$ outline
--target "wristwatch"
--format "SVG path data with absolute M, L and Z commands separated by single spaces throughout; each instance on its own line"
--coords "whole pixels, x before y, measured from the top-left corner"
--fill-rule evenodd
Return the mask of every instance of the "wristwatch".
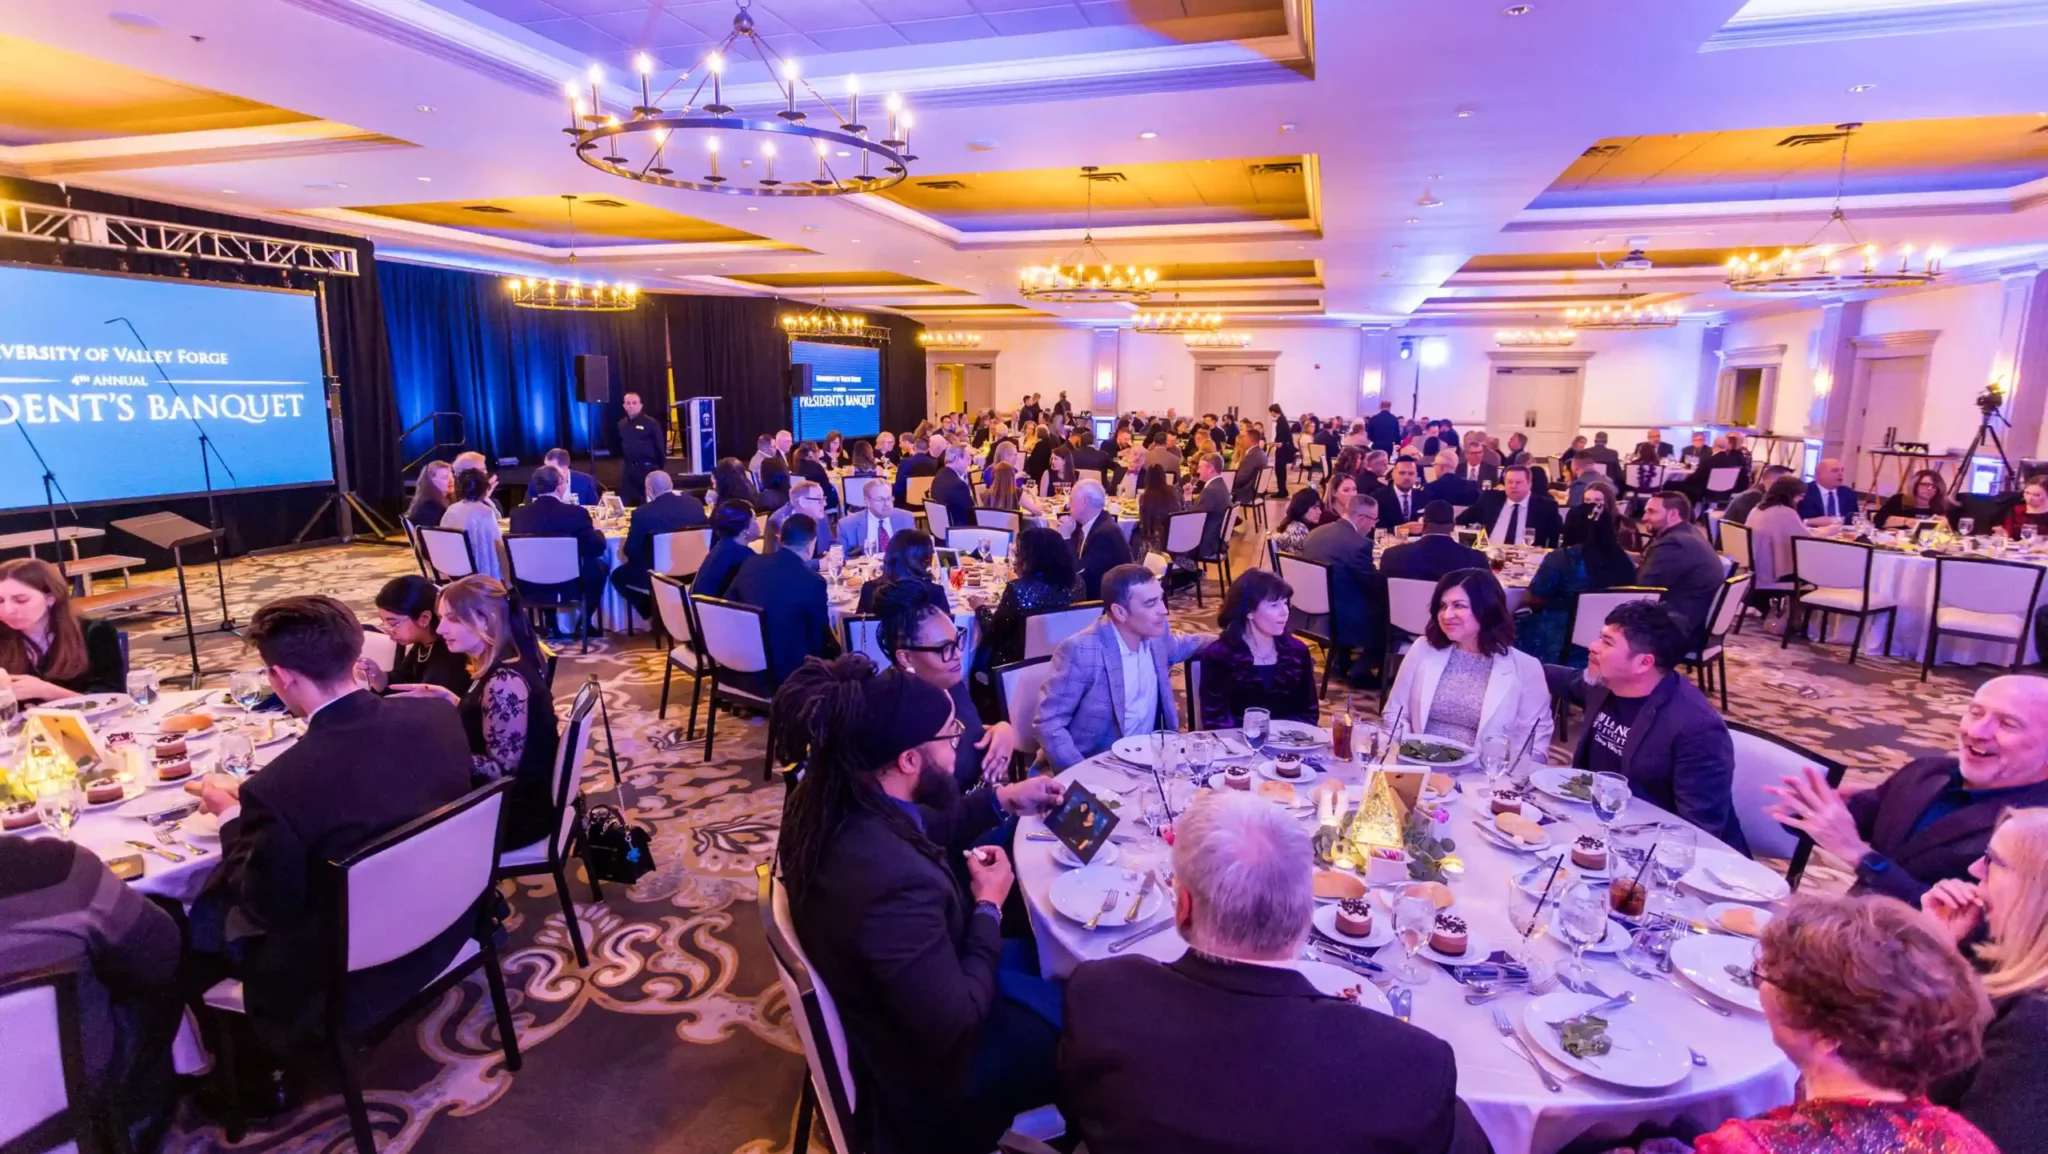
M 992 917 L 1000 924 L 1002 917 L 1001 909 L 994 902 L 984 901 L 976 901 L 975 913 L 985 913 Z
M 1888 869 L 1891 864 L 1887 858 L 1873 849 L 1868 851 L 1858 859 L 1856 866 L 1858 873 L 1879 873 Z

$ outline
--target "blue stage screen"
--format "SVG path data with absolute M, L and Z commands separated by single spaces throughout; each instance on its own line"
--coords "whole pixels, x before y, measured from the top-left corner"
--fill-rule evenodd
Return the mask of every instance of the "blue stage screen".
M 871 437 L 879 432 L 880 351 L 876 347 L 800 341 L 792 341 L 790 348 L 791 364 L 810 364 L 814 369 L 812 396 L 793 401 L 792 430 L 797 440 L 823 442 L 828 432 L 836 429 L 846 438 Z
M 62 490 L 57 500 L 83 504 L 163 498 L 204 492 L 199 431 L 202 427 L 219 453 L 211 463 L 213 489 L 220 492 L 316 484 L 334 479 L 314 295 L 163 279 L 0 265 L 0 510 L 44 505 L 43 469 L 30 449 L 31 439 Z

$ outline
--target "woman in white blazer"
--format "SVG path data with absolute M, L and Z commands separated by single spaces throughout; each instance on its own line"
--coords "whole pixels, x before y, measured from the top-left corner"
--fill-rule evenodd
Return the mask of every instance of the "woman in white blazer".
M 1465 569 L 1442 577 L 1432 595 L 1430 625 L 1402 662 L 1389 697 L 1385 718 L 1399 717 L 1408 733 L 1448 738 L 1478 749 L 1487 737 L 1505 737 L 1511 754 L 1522 749 L 1533 731 L 1532 753 L 1540 758 L 1551 743 L 1553 727 L 1548 686 L 1540 661 L 1514 648 L 1514 620 L 1498 580 L 1486 569 Z

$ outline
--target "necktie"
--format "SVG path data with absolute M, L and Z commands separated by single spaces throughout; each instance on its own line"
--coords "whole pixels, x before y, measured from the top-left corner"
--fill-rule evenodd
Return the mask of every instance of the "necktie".
M 1504 544 L 1518 544 L 1520 539 L 1519 534 L 1520 527 L 1519 520 L 1520 507 L 1518 503 L 1509 505 L 1509 511 Z
M 1836 492 L 1832 489 L 1827 489 L 1825 493 L 1825 516 L 1834 517 L 1838 515 Z

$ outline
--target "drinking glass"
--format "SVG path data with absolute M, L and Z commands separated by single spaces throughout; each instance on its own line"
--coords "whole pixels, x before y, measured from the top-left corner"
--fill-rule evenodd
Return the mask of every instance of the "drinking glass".
M 1972 517 L 1965 516 L 1959 518 L 1957 522 L 1957 533 L 1965 538 L 1974 535 L 1975 523 Z
M 259 670 L 236 670 L 231 675 L 229 691 L 233 700 L 245 710 L 251 710 L 268 696 L 269 691 L 265 674 Z
M 1595 814 L 1603 828 L 1603 832 L 1611 844 L 1613 828 L 1626 810 L 1631 797 L 1631 791 L 1628 779 L 1620 774 L 1609 772 L 1599 772 L 1594 775 L 1591 790 Z
M 79 817 L 83 804 L 83 793 L 76 778 L 69 775 L 43 780 L 35 788 L 35 798 L 38 815 L 45 827 L 63 839 L 70 840 L 72 828 Z
M 2021 540 L 2027 549 L 2032 550 L 2038 537 L 2038 527 L 2030 523 L 2022 526 L 2020 533 Z
M 1510 767 L 1510 751 L 1508 738 L 1503 734 L 1492 734 L 1484 738 L 1481 745 L 1481 765 L 1486 778 L 1489 794 L 1498 791 Z
M 1140 789 L 1141 818 L 1153 849 L 1164 844 L 1164 831 L 1168 823 L 1167 810 L 1163 799 L 1158 789 Z
M 10 730 L 20 712 L 20 705 L 9 684 L 0 681 L 0 734 Z
M 248 737 L 239 733 L 223 733 L 219 739 L 218 753 L 221 770 L 238 779 L 246 779 L 254 769 L 254 755 L 252 743 Z
M 1539 917 L 1539 906 L 1547 906 L 1543 895 L 1553 873 L 1552 867 L 1547 863 L 1508 877 L 1508 915 L 1515 932 L 1527 942 L 1542 937 L 1545 931 L 1544 919 Z
M 1195 773 L 1197 783 L 1205 785 L 1208 781 L 1217 751 L 1214 745 L 1215 740 L 1209 733 L 1197 731 L 1189 738 L 1189 761 Z
M 1428 972 L 1416 964 L 1415 953 L 1428 941 L 1434 926 L 1436 915 L 1436 904 L 1428 894 L 1405 888 L 1391 905 L 1397 936 L 1406 954 L 1406 961 L 1393 972 L 1396 979 L 1406 984 L 1419 985 L 1428 981 Z
M 1253 750 L 1262 753 L 1266 741 L 1270 716 L 1269 711 L 1263 708 L 1252 707 L 1246 710 L 1243 723 L 1243 731 L 1248 744 Z
M 158 697 L 160 684 L 158 673 L 152 669 L 138 669 L 129 671 L 126 681 L 127 692 L 139 707 L 146 709 L 154 704 Z
M 1691 825 L 1682 823 L 1668 823 L 1658 829 L 1654 857 L 1651 867 L 1659 887 L 1664 890 L 1668 902 L 1675 903 L 1677 882 L 1694 866 L 1696 858 L 1696 831 Z
M 1560 936 L 1572 948 L 1572 961 L 1560 971 L 1570 975 L 1576 983 L 1591 981 L 1593 973 L 1584 960 L 1585 950 L 1603 940 L 1607 932 L 1609 901 L 1606 889 L 1584 881 L 1571 886 L 1558 903 L 1555 920 Z
M 1521 531 L 1521 545 L 1525 548 L 1533 548 L 1536 544 L 1536 533 L 1534 529 L 1525 527 Z

